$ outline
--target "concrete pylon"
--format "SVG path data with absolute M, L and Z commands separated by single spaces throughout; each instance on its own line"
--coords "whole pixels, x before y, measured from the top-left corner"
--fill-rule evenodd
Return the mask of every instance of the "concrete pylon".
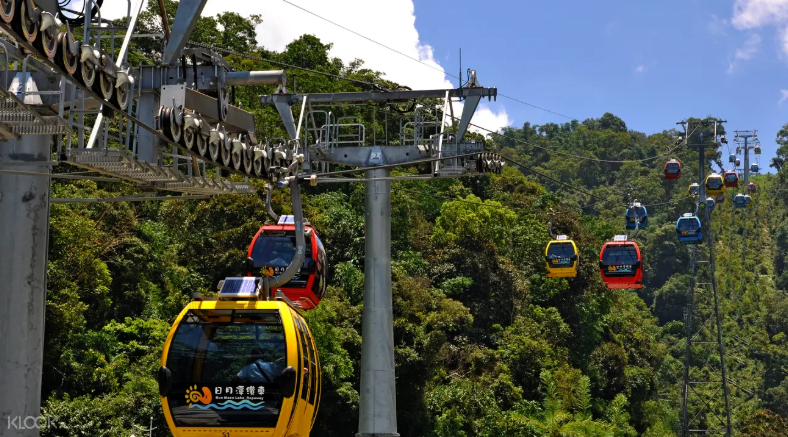
M 50 179 L 47 177 L 0 173 L 0 437 L 39 437 L 42 423 L 40 416 L 45 317 L 46 271 L 48 244 L 50 194 Z M 19 140 L 12 140 L 0 144 L 0 169 L 49 174 L 49 166 L 33 163 L 49 161 L 51 136 L 24 136 Z M 20 161 L 32 163 L 20 165 Z

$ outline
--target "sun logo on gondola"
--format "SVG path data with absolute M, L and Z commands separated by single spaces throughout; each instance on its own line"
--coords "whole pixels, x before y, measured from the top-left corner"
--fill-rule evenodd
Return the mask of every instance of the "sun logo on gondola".
M 275 276 L 274 275 L 274 271 L 273 267 L 262 267 L 260 271 L 262 276 L 267 277 Z
M 190 407 L 194 404 L 198 402 L 202 403 L 206 405 L 212 401 L 212 395 L 210 389 L 207 387 L 203 387 L 201 392 L 197 390 L 197 386 L 193 385 L 187 390 L 185 395 L 187 402 Z

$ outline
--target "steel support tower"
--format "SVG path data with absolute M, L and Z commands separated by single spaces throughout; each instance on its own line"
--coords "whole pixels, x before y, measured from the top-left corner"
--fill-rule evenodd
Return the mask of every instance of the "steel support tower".
M 464 88 L 444 90 L 425 90 L 356 92 L 323 94 L 290 94 L 282 86 L 278 94 L 259 96 L 262 105 L 274 104 L 292 140 L 303 145 L 308 154 L 303 171 L 315 175 L 317 183 L 365 181 L 365 284 L 362 320 L 362 355 L 358 437 L 399 437 L 397 429 L 391 274 L 391 181 L 400 179 L 425 180 L 500 171 L 501 157 L 491 154 L 483 155 L 484 147 L 481 142 L 463 140 L 477 106 L 483 97 L 496 98 L 496 88 L 484 88 L 477 81 L 475 72 L 470 72 L 471 79 Z M 430 99 L 442 99 L 444 104 L 425 106 L 414 104 L 415 112 L 400 117 L 400 134 L 390 140 L 396 145 L 378 143 L 376 138 L 366 137 L 364 124 L 357 118 L 336 116 L 321 107 L 368 102 L 409 104 Z M 391 168 L 428 165 L 429 174 L 399 178 L 391 176 Z M 354 170 L 345 170 L 333 173 L 329 171 L 332 164 L 358 168 L 365 173 L 364 179 L 331 177 Z M 453 101 L 465 100 L 459 117 L 454 117 Z M 301 105 L 297 122 L 293 116 L 293 105 Z
M 755 143 L 757 140 L 757 130 L 752 130 L 740 131 L 736 130 L 734 140 L 737 145 L 737 152 L 740 150 L 743 154 L 743 170 L 744 180 L 743 185 L 746 191 L 748 188 L 750 172 L 749 151 L 756 146 L 748 140 L 752 139 Z M 744 219 L 742 224 L 743 232 L 743 243 L 742 260 L 746 260 L 748 249 L 747 224 L 747 213 L 746 208 L 742 212 Z M 741 292 L 742 299 L 747 291 L 746 276 L 744 270 L 746 266 L 742 265 Z
M 684 313 L 686 335 L 681 410 L 681 437 L 699 434 L 732 436 L 732 424 L 721 314 L 715 272 L 714 249 L 714 237 L 712 227 L 712 208 L 715 199 L 705 199 L 705 139 L 712 138 L 713 144 L 717 144 L 718 126 L 723 120 L 706 119 L 679 123 L 684 127 L 688 146 L 697 148 L 699 157 L 698 179 L 699 195 L 696 203 L 695 214 L 704 216 L 705 247 L 696 244 L 691 251 L 691 272 L 687 307 Z M 694 137 L 698 137 L 698 143 L 693 143 Z M 713 132 L 707 132 L 713 126 Z M 692 135 L 699 130 L 698 135 Z

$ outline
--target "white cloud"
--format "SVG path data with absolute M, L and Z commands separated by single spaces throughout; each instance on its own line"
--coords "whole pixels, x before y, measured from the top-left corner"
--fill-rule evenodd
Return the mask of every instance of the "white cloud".
M 225 11 L 233 11 L 245 16 L 261 14 L 264 21 L 257 27 L 258 43 L 271 50 L 283 51 L 287 44 L 304 34 L 314 34 L 324 42 L 333 44 L 330 54 L 341 59 L 347 63 L 357 58 L 364 60 L 364 66 L 385 73 L 385 78 L 416 89 L 440 89 L 457 87 L 457 79 L 447 76 L 443 67 L 435 58 L 432 46 L 421 41 L 415 25 L 416 17 L 412 0 L 388 0 L 385 4 L 366 0 L 338 0 L 330 2 L 323 0 L 292 0 L 295 4 L 427 64 L 422 65 L 318 18 L 282 1 L 253 2 L 246 0 L 208 0 L 203 12 L 203 16 L 212 16 Z M 503 108 L 497 113 L 481 103 L 472 122 L 495 131 L 512 122 Z M 106 2 L 101 14 L 111 17 L 125 14 L 125 2 Z M 484 71 L 479 69 L 479 81 L 485 85 Z M 465 67 L 475 67 L 468 62 Z
M 781 42 L 784 53 L 788 54 L 788 0 L 736 0 L 734 7 L 734 11 L 731 23 L 736 29 L 743 30 L 747 29 L 758 28 L 769 25 L 773 25 L 780 29 Z
M 746 40 L 741 48 L 739 48 L 735 51 L 733 59 L 729 61 L 728 73 L 732 73 L 739 62 L 743 60 L 751 60 L 759 50 L 762 38 L 759 34 L 752 34 Z
M 711 14 L 709 20 L 707 20 L 707 29 L 711 34 L 716 35 L 725 35 L 725 30 L 728 26 L 730 24 L 728 20 L 721 18 L 714 14 Z
M 634 71 L 639 74 L 642 73 L 644 73 L 647 69 L 645 65 L 641 64 L 637 66 Z
M 781 106 L 784 101 L 788 100 L 788 89 L 780 89 L 781 97 L 779 100 L 777 104 Z

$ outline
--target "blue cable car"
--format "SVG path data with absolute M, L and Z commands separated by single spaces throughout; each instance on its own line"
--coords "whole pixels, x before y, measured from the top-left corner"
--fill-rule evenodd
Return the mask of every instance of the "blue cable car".
M 743 208 L 747 206 L 747 202 L 745 198 L 745 194 L 739 193 L 734 198 L 734 206 L 737 208 Z
M 750 170 L 751 172 L 758 173 L 759 171 L 759 167 L 758 163 L 753 163 L 752 165 L 751 163 Z
M 692 244 L 698 244 L 702 242 L 702 228 L 700 219 L 691 213 L 686 213 L 677 220 L 676 225 L 677 236 L 679 241 Z
M 734 154 L 730 154 L 729 157 L 729 162 L 731 163 L 735 163 L 736 159 L 736 155 Z
M 637 216 L 638 225 L 637 227 L 644 228 L 648 225 L 648 215 L 646 207 L 642 206 L 639 202 L 634 202 L 626 211 L 626 229 L 634 229 L 636 228 L 635 216 Z

